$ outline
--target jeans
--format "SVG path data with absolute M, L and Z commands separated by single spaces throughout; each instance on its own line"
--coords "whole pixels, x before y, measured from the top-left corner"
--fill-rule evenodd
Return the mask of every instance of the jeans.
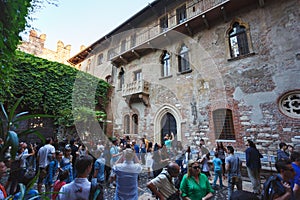
M 232 179 L 233 175 L 228 174 L 228 200 L 230 200 L 232 193 L 234 189 L 234 186 L 237 186 L 237 190 L 242 190 L 242 180 L 240 176 L 239 176 L 237 181 L 232 181 Z
M 222 170 L 214 170 L 214 175 L 215 173 L 213 184 L 214 188 L 216 185 L 216 183 L 219 177 L 220 188 L 221 187 L 222 188 L 223 187 L 222 180 Z
M 260 174 L 259 169 L 250 169 L 248 166 L 247 169 L 248 175 L 251 181 L 253 189 L 253 192 L 259 194 L 261 189 L 260 186 Z

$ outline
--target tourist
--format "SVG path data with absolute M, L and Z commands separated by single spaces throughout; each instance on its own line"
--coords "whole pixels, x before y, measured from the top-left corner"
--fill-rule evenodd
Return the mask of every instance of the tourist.
M 246 158 L 246 164 L 248 175 L 250 179 L 252 185 L 253 191 L 256 194 L 260 194 L 261 190 L 260 176 L 261 166 L 261 160 L 259 159 L 263 158 L 263 157 L 258 150 L 255 145 L 254 142 L 249 139 L 246 142 L 246 146 L 248 146 L 248 147 L 245 152 Z
M 228 174 L 228 200 L 230 200 L 232 192 L 233 192 L 234 188 L 234 186 L 237 186 L 237 190 L 242 190 L 242 186 L 241 169 L 242 162 L 240 160 L 235 154 L 234 156 L 234 148 L 231 146 L 227 146 L 227 149 L 228 155 L 225 159 L 225 168 Z
M 172 181 L 172 178 L 174 178 L 178 176 L 180 171 L 180 168 L 178 164 L 174 162 L 172 162 L 168 164 L 167 168 L 162 171 L 158 176 L 147 183 L 147 186 L 155 196 L 159 199 L 170 199 L 174 200 L 179 199 L 179 192 L 176 188 Z
M 282 142 L 280 143 L 279 144 L 279 149 L 277 151 L 277 160 L 283 159 L 287 159 L 289 158 L 289 154 L 286 152 L 287 148 L 287 144 L 283 142 Z
M 224 187 L 222 181 L 222 173 L 223 175 L 222 164 L 223 164 L 221 159 L 219 157 L 218 152 L 215 152 L 214 159 L 212 160 L 214 171 L 214 175 L 213 188 L 216 188 L 216 183 L 219 177 L 220 188 L 222 189 Z
M 116 183 L 115 200 L 124 200 L 128 199 L 133 200 L 137 200 L 138 198 L 138 176 L 139 174 L 142 170 L 142 165 L 138 163 L 134 163 L 133 159 L 134 161 L 135 154 L 133 150 L 129 148 L 127 148 L 123 151 L 122 156 L 125 161 L 122 163 L 117 163 L 113 166 L 113 170 L 114 174 L 115 174 L 114 179 L 116 179 Z
M 224 179 L 225 177 L 225 159 L 227 151 L 228 150 L 224 147 L 222 142 L 217 142 L 217 146 L 215 150 L 215 152 L 219 153 L 218 154 L 218 158 L 221 159 L 222 163 L 222 174 Z
M 62 186 L 59 192 L 58 197 L 59 200 L 68 200 L 79 199 L 86 200 L 89 198 L 89 194 L 91 185 L 87 178 L 91 172 L 93 165 L 93 159 L 91 156 L 87 155 L 85 156 L 79 157 L 76 163 L 75 164 L 75 168 L 77 172 L 77 176 L 72 182 Z
M 200 163 L 196 161 L 190 160 L 188 164 L 188 170 L 187 174 L 184 175 L 181 181 L 180 187 L 181 195 L 183 200 L 191 200 L 208 199 L 212 197 L 214 192 L 212 188 L 206 175 L 201 173 L 200 168 Z
M 293 193 L 293 189 L 291 185 L 291 180 L 293 180 L 296 174 L 292 165 L 292 163 L 290 159 L 280 159 L 276 161 L 275 166 L 278 173 L 278 174 L 274 176 L 270 176 L 264 184 L 264 188 L 263 199 L 270 199 L 274 200 L 278 199 L 283 200 L 291 200 L 295 199 Z
M 39 149 L 37 156 L 37 161 L 40 172 L 38 180 L 38 192 L 41 193 L 42 191 L 42 186 L 44 179 L 48 173 L 48 169 L 47 167 L 51 161 L 54 157 L 55 152 L 55 148 L 52 144 L 53 142 L 52 138 L 46 138 L 46 144 Z

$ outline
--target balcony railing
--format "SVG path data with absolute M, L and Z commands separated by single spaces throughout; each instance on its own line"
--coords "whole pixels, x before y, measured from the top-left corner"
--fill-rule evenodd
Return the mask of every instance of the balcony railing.
M 229 1 L 230 0 L 200 0 L 196 1 L 193 1 L 189 4 L 186 5 L 186 18 L 182 23 L 178 24 L 176 19 L 176 15 L 168 15 L 168 27 L 163 29 L 160 27 L 159 20 L 151 26 L 139 29 L 136 30 L 135 35 L 134 44 L 132 44 L 132 39 L 129 38 L 128 37 L 124 46 L 124 42 L 121 49 L 121 40 L 119 45 L 114 47 L 112 50 L 115 54 L 112 59 L 113 59 L 120 56 L 119 55 L 124 53 L 125 52 L 130 51 L 143 44 L 150 41 L 156 37 L 166 32 L 171 30 L 176 27 L 189 21 L 189 20 L 198 16 L 201 16 L 210 10 L 214 9 L 214 8 L 222 5 Z
M 140 81 L 136 81 L 124 84 L 123 87 L 122 92 L 122 96 L 125 97 L 132 95 L 141 94 L 141 95 L 145 94 L 148 95 L 149 93 L 149 84 L 148 82 L 143 80 L 138 80 Z

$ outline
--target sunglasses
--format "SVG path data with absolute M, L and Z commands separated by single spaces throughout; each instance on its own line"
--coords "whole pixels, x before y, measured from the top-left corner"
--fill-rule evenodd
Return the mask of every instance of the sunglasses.
M 196 169 L 200 169 L 200 166 L 194 166 L 191 168 Z

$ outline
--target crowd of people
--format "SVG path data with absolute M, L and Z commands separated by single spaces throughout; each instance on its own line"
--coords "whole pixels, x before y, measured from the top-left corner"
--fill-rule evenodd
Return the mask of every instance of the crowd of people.
M 82 199 L 104 199 L 103 188 L 108 187 L 115 190 L 115 200 L 130 199 L 134 200 L 138 199 L 138 185 L 139 175 L 144 169 L 148 176 L 147 187 L 157 199 L 177 199 L 190 200 L 209 199 L 214 196 L 215 191 L 224 188 L 227 181 L 228 199 L 234 199 L 239 194 L 235 191 L 243 191 L 242 166 L 242 160 L 235 153 L 235 148 L 231 145 L 225 147 L 222 142 L 217 142 L 215 148 L 209 150 L 205 145 L 205 141 L 201 139 L 196 150 L 187 145 L 184 148 L 181 142 L 175 140 L 174 133 L 165 135 L 161 144 L 154 143 L 145 136 L 136 140 L 126 136 L 105 141 L 99 141 L 93 146 L 89 148 L 78 139 L 73 139 L 59 143 L 55 143 L 52 138 L 47 138 L 45 144 L 40 146 L 21 142 L 15 159 L 12 160 L 8 158 L 6 162 L 0 162 L 0 200 L 12 194 L 14 200 L 21 196 L 19 183 L 23 183 L 28 188 L 25 199 L 35 196 L 37 200 L 46 197 L 53 200 Z M 261 161 L 262 155 L 252 140 L 246 140 L 245 165 L 252 187 L 251 199 L 263 197 L 269 199 L 300 199 L 299 189 L 300 179 L 300 152 L 282 142 L 277 152 L 277 160 L 275 164 L 278 174 L 268 178 L 262 186 L 260 173 L 262 168 Z M 30 187 L 37 176 L 36 188 Z M 6 168 L 10 169 L 8 174 Z M 268 184 L 272 182 L 277 184 Z

